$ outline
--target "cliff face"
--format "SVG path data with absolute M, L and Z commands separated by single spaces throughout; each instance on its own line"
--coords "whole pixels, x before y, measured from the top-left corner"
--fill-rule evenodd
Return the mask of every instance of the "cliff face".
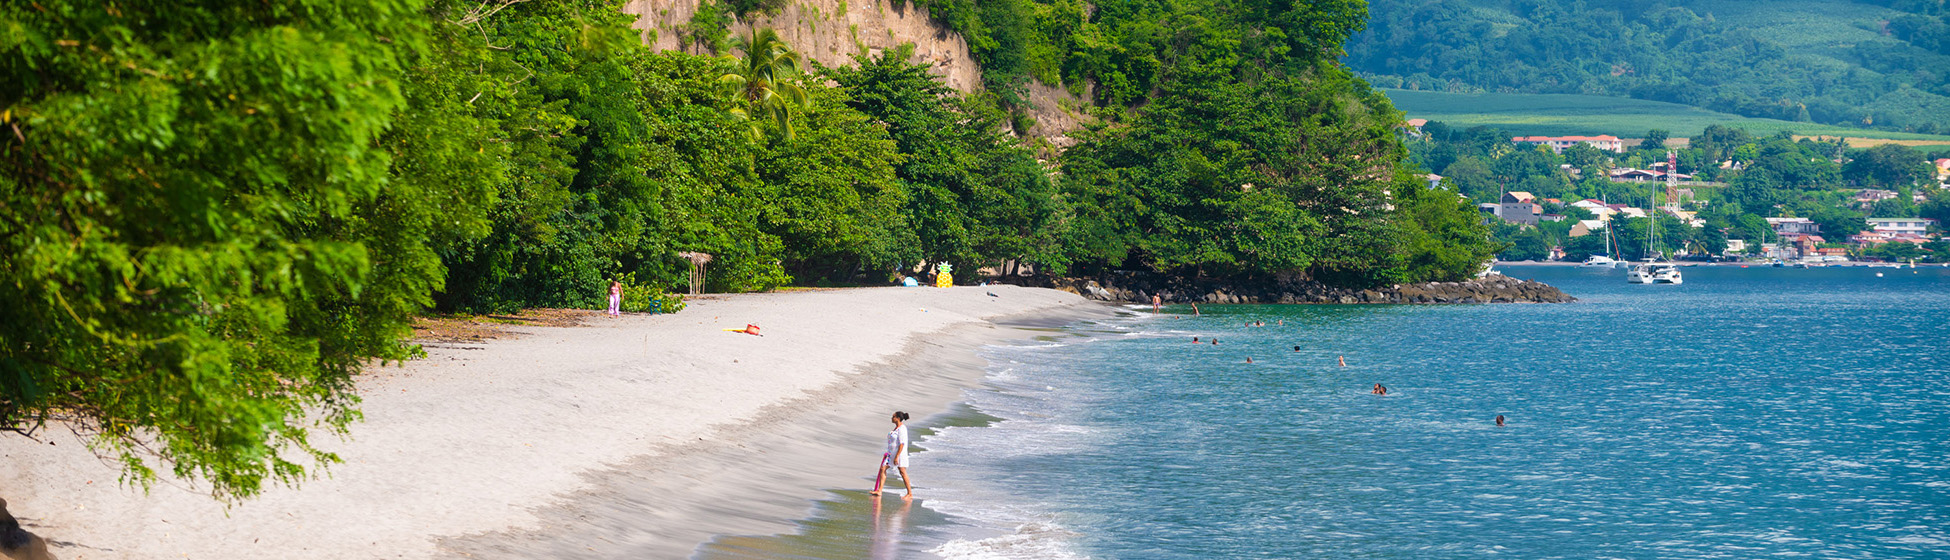
M 809 59 L 827 66 L 852 65 L 852 56 L 863 51 L 871 56 L 902 44 L 914 44 L 913 62 L 927 63 L 947 86 L 962 92 L 978 91 L 982 86 L 980 68 L 963 37 L 932 20 L 927 10 L 902 0 L 794 0 L 777 14 L 729 24 L 732 35 L 748 37 L 754 28 L 773 28 L 781 38 Z M 630 0 L 622 10 L 637 17 L 635 24 L 645 43 L 658 50 L 683 50 L 682 29 L 696 12 L 701 0 Z M 1083 102 L 1060 89 L 1031 83 L 1029 97 L 1033 106 L 1029 111 L 1037 122 L 1028 135 L 1050 140 L 1053 145 L 1067 146 L 1066 132 L 1081 128 Z

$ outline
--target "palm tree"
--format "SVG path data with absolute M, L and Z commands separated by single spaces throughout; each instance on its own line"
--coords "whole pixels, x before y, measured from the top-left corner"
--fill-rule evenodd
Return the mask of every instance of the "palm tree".
M 733 101 L 746 103 L 748 107 L 733 108 L 730 112 L 749 123 L 754 141 L 762 138 L 763 134 L 758 122 L 751 117 L 754 112 L 767 115 L 780 129 L 788 140 L 794 138 L 793 113 L 810 108 L 809 97 L 797 81 L 800 65 L 799 55 L 780 39 L 774 30 L 768 28 L 756 31 L 750 40 L 741 40 L 739 47 L 746 54 L 740 67 L 720 77 L 719 82 L 726 87 Z

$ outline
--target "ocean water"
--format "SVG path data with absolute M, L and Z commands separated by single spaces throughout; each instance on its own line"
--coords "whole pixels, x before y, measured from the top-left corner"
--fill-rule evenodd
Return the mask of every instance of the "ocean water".
M 1174 307 L 1054 330 L 1036 340 L 987 350 L 992 376 L 955 411 L 923 420 L 913 461 L 923 500 L 906 509 L 894 498 L 878 510 L 859 491 L 840 491 L 815 509 L 799 534 L 719 539 L 699 549 L 699 558 L 728 558 L 756 538 L 770 557 L 1182 559 L 1186 558 L 1950 558 L 1950 270 L 1691 268 L 1681 286 L 1628 286 L 1621 271 L 1519 266 L 1505 273 L 1555 284 L 1584 301 L 1561 305 L 1391 306 L 1204 306 L 1200 318 Z M 1390 388 L 1387 397 L 1369 394 L 1375 382 Z

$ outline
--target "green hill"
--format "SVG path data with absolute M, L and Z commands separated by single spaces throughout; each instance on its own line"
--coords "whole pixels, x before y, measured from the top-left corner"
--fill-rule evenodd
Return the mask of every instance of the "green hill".
M 1672 103 L 1606 96 L 1563 94 L 1453 93 L 1388 89 L 1383 91 L 1408 117 L 1439 121 L 1456 127 L 1491 126 L 1522 135 L 1584 135 L 1607 134 L 1623 137 L 1640 137 L 1649 129 L 1667 130 L 1675 137 L 1691 137 L 1713 124 L 1740 127 L 1762 137 L 1787 130 L 1796 134 L 1943 143 L 1950 144 L 1950 136 L 1875 130 L 1740 116 Z
M 1950 23 L 1942 2 L 1917 0 L 1580 0 L 1371 0 L 1368 29 L 1349 42 L 1346 63 L 1380 87 L 1456 93 L 1542 93 L 1595 95 L 1667 102 L 1748 117 L 1908 132 L 1950 133 Z

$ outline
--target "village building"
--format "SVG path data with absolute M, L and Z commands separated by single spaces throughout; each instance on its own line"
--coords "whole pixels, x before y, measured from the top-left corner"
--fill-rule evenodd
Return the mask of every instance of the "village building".
M 1676 181 L 1692 181 L 1694 176 L 1682 173 L 1669 173 L 1664 171 L 1648 169 L 1622 168 L 1610 170 L 1609 175 L 1613 181 L 1626 182 L 1634 182 L 1665 181 L 1669 175 Z
M 1890 200 L 1898 197 L 1898 193 L 1890 190 L 1874 189 L 1861 189 L 1853 198 L 1854 202 L 1866 204 L 1872 204 L 1884 200 Z
M 1543 212 L 1535 197 L 1531 193 L 1520 191 L 1505 192 L 1500 202 L 1497 215 L 1507 222 L 1529 225 L 1536 225 L 1541 220 Z
M 1569 205 L 1569 206 L 1583 209 L 1591 213 L 1595 217 L 1599 219 L 1604 219 L 1613 212 L 1606 204 L 1601 201 L 1594 199 L 1586 199 L 1574 202 Z
M 1728 239 L 1726 251 L 1729 253 L 1744 253 L 1747 248 L 1747 244 L 1746 240 L 1740 239 Z
M 1623 142 L 1620 138 L 1608 135 L 1598 136 L 1564 136 L 1558 137 L 1536 136 L 1515 137 L 1511 139 L 1513 143 L 1522 144 L 1533 144 L 1549 146 L 1555 152 L 1561 154 L 1564 149 L 1580 144 L 1588 144 L 1602 150 L 1614 152 L 1625 152 Z
M 1764 218 L 1774 232 L 1783 236 L 1806 234 L 1820 234 L 1819 225 L 1808 218 Z
M 1606 228 L 1606 222 L 1603 220 L 1594 219 L 1590 220 L 1581 220 L 1574 224 L 1568 233 L 1568 237 L 1575 238 L 1600 232 Z
M 1493 220 L 1500 218 L 1500 205 L 1496 203 L 1482 203 L 1477 205 L 1479 213 L 1484 214 L 1483 223 L 1489 223 Z
M 1407 133 L 1411 136 L 1419 138 L 1424 134 L 1423 128 L 1429 120 L 1416 118 L 1418 119 L 1407 119 L 1404 124 Z
M 1919 236 L 1926 234 L 1929 227 L 1935 225 L 1936 221 L 1932 219 L 1914 218 L 1867 218 L 1868 223 L 1874 232 L 1890 236 L 1907 234 Z

